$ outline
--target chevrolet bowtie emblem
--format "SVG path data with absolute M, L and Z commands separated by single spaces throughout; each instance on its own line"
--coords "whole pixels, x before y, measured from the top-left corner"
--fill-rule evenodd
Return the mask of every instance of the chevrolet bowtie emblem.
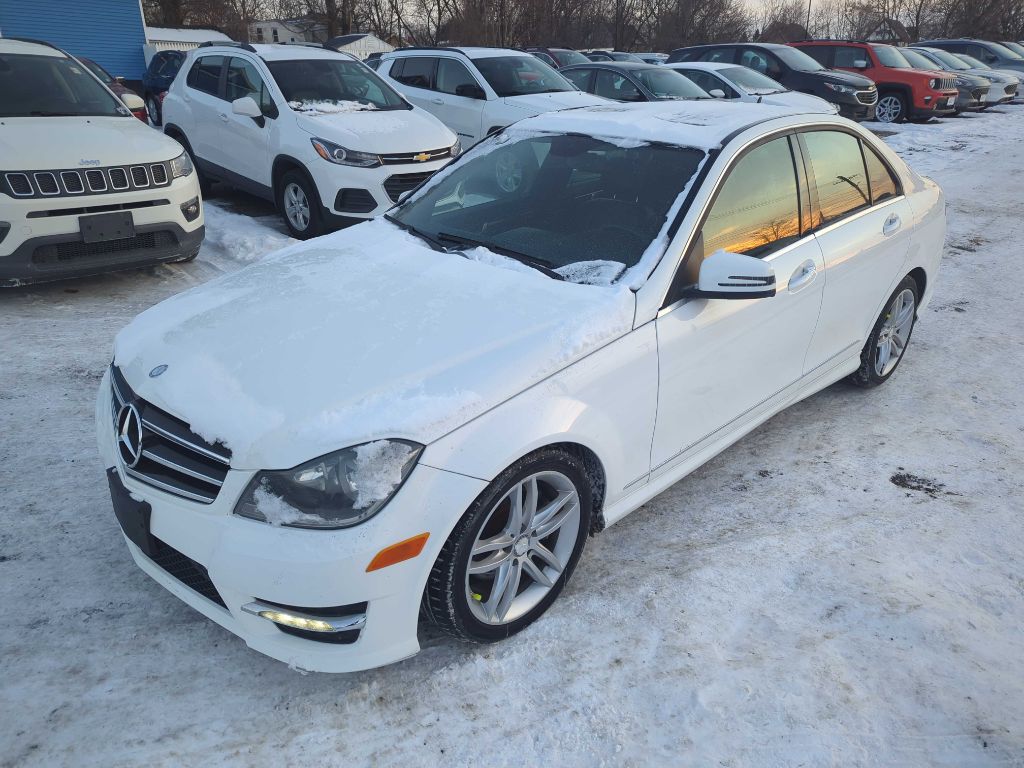
M 423 152 L 413 156 L 413 159 L 419 162 L 424 162 L 430 160 L 430 154 L 426 153 L 427 152 Z

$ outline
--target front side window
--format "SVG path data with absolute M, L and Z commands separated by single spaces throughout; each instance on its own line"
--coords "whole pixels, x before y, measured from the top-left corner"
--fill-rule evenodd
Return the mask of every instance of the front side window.
M 874 45 L 873 49 L 881 65 L 887 67 L 905 69 L 912 68 L 909 63 L 895 47 L 887 45 Z
M 577 89 L 555 70 L 534 57 L 533 56 L 499 56 L 474 59 L 474 64 L 497 95 L 502 98 L 523 95 L 553 92 L 573 91 Z
M 786 92 L 786 88 L 778 82 L 760 73 L 745 67 L 731 67 L 720 71 L 722 75 L 752 94 L 759 95 L 765 95 L 775 93 Z
M 195 89 L 219 97 L 219 87 L 220 75 L 225 57 L 217 55 L 202 57 L 196 60 L 188 74 L 186 84 Z
M 870 194 L 859 140 L 851 134 L 837 131 L 813 131 L 802 134 L 813 173 L 818 205 L 813 214 L 813 224 L 815 228 L 838 220 L 871 204 Z
M 498 252 L 513 251 L 559 271 L 569 279 L 587 283 L 588 265 L 599 263 L 607 281 L 636 264 L 664 227 L 670 207 L 685 189 L 704 156 L 704 151 L 662 144 L 620 147 L 596 138 L 580 135 L 515 134 L 515 129 L 484 144 L 488 151 L 468 155 L 432 186 L 411 198 L 394 213 L 396 220 L 449 247 L 462 248 L 480 242 Z
M 709 93 L 713 90 L 721 90 L 725 94 L 725 98 L 733 99 L 739 95 L 731 86 L 720 79 L 716 76 L 704 70 L 675 70 L 682 74 L 705 92 Z M 734 69 L 741 69 L 747 72 L 752 72 L 752 70 L 738 67 Z
M 870 64 L 870 58 L 867 52 L 861 48 L 852 46 L 837 46 L 835 50 L 834 66 L 838 68 L 857 68 L 857 63 L 863 63 Z
M 458 93 L 459 86 L 468 86 L 479 88 L 479 84 L 463 63 L 454 59 L 446 58 L 439 58 L 436 75 L 436 90 L 443 93 L 454 95 Z
M 130 112 L 78 61 L 62 56 L 13 54 L 0 53 L 0 117 L 101 116 L 130 116 Z
M 743 156 L 732 169 L 719 191 L 701 231 L 704 258 L 720 250 L 763 257 L 798 239 L 801 234 L 797 180 L 789 138 L 779 138 L 758 146 Z
M 254 64 L 248 60 L 236 57 L 230 60 L 227 72 L 226 93 L 227 100 L 231 101 L 248 96 L 252 98 L 260 107 L 264 115 L 270 115 L 276 111 L 268 89 Z
M 95 62 L 82 59 L 81 63 L 99 79 L 105 84 L 110 85 L 114 84 L 116 82 L 114 78 Z
M 267 66 L 285 100 L 292 109 L 299 111 L 341 111 L 410 109 L 409 105 L 375 73 L 359 63 L 345 59 L 323 59 L 285 60 L 267 62 Z
M 436 57 L 414 56 L 398 60 L 393 67 L 391 75 L 395 80 L 407 86 L 425 89 L 433 89 L 434 72 L 437 61 Z
M 596 72 L 595 79 L 594 93 L 599 96 L 618 101 L 637 102 L 646 100 L 646 98 L 632 82 L 620 73 L 602 69 Z

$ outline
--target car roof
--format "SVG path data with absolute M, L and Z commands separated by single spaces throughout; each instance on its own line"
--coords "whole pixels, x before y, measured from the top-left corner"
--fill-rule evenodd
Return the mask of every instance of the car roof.
M 625 104 L 611 104 L 544 113 L 518 122 L 512 127 L 534 131 L 557 133 L 577 133 L 605 138 L 661 142 L 705 149 L 717 148 L 732 134 L 768 120 L 804 115 L 820 119 L 822 115 L 803 109 L 761 104 L 726 103 L 716 100 L 695 100 L 691 101 L 661 101 Z
M 221 55 L 225 54 L 234 55 L 245 52 L 252 53 L 267 61 L 326 59 L 336 59 L 340 58 L 350 61 L 355 58 L 346 53 L 324 48 L 320 46 L 292 44 L 215 44 L 203 45 L 189 52 L 196 55 L 215 54 Z
M 0 53 L 45 56 L 60 58 L 66 57 L 65 53 L 59 49 L 47 43 L 40 41 L 6 38 L 0 37 Z
M 679 50 L 704 49 L 721 48 L 748 47 L 774 50 L 790 48 L 791 46 L 785 44 L 761 42 L 730 42 L 726 43 L 714 43 L 689 46 L 685 46 L 675 49 Z

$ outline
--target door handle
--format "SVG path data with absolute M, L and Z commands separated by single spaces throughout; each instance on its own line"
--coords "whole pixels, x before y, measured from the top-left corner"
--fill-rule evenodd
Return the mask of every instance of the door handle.
M 902 222 L 900 218 L 897 214 L 893 213 L 885 221 L 882 231 L 883 235 L 890 235 L 898 231 L 901 227 Z
M 226 123 L 229 121 L 228 117 L 225 113 L 221 113 L 220 112 L 219 117 L 221 121 Z
M 817 268 L 813 260 L 807 260 L 801 264 L 793 274 L 788 284 L 788 288 L 790 292 L 795 292 L 805 287 L 813 281 L 817 274 Z
M 434 98 L 430 99 L 431 103 L 432 103 L 436 105 L 444 105 L 444 100 L 440 98 Z

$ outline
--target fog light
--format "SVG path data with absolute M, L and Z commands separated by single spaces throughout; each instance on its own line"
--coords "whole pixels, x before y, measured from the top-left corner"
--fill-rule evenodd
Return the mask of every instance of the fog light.
M 183 215 L 188 222 L 192 222 L 199 216 L 201 209 L 200 201 L 198 197 L 195 197 L 180 206 Z
M 243 611 L 282 626 L 298 630 L 319 633 L 341 633 L 360 629 L 366 624 L 365 603 L 350 607 L 358 612 L 336 616 L 331 614 L 337 613 L 336 609 L 322 609 L 325 615 L 312 615 L 295 610 L 284 610 L 284 607 L 260 601 L 254 601 L 242 606 Z
M 303 630 L 319 632 L 331 632 L 335 631 L 331 624 L 325 621 L 314 619 L 309 619 L 291 615 L 283 612 L 271 610 L 258 611 L 259 616 L 267 619 L 275 623 L 284 625 Z

